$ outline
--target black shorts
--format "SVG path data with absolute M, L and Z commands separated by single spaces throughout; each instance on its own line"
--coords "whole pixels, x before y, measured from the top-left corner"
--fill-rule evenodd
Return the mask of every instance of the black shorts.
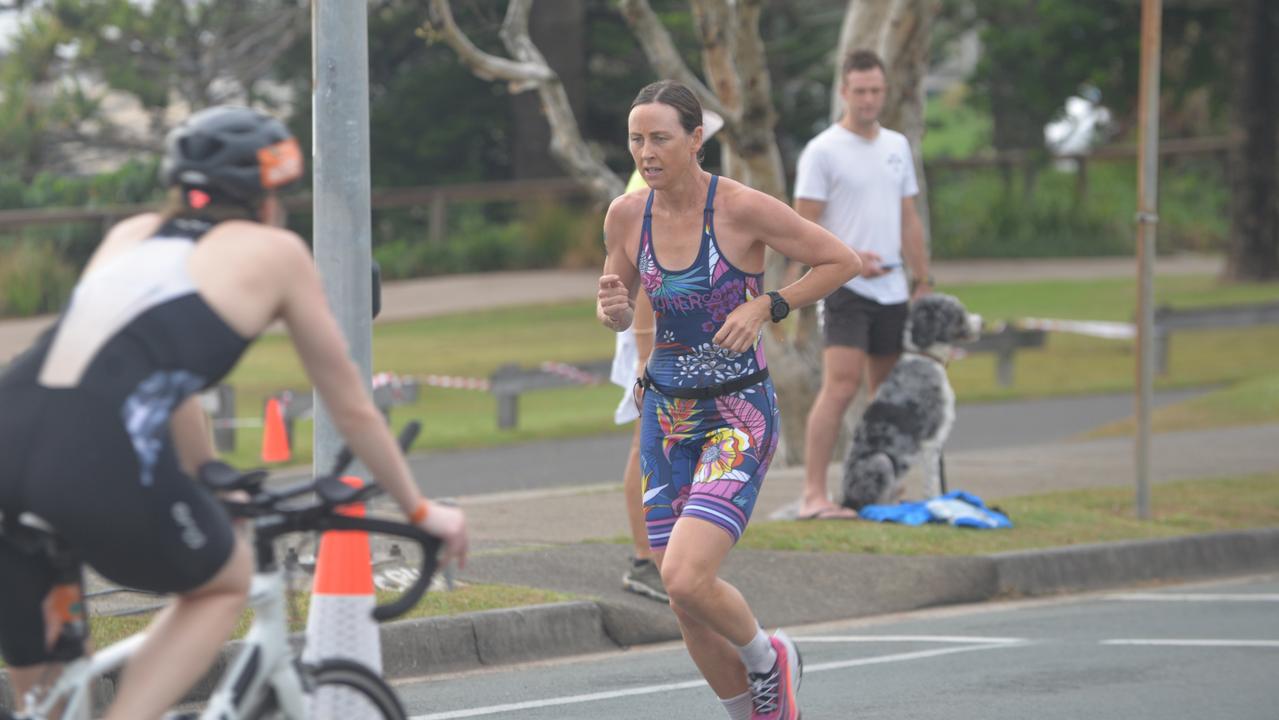
M 903 349 L 903 338 L 908 312 L 908 303 L 884 305 L 856 293 L 845 287 L 840 287 L 824 299 L 824 332 L 826 346 L 838 346 L 858 348 L 870 355 L 886 356 L 900 354 Z
M 4 395 L 6 413 L 0 420 L 0 509 L 10 518 L 29 511 L 52 525 L 81 559 L 114 584 L 161 593 L 184 593 L 207 583 L 228 561 L 235 543 L 231 521 L 221 503 L 180 470 L 171 441 L 163 443 L 148 483 L 143 482 L 134 448 L 116 413 L 103 416 L 103 408 L 73 402 L 69 392 L 52 399 L 38 392 Z M 19 668 L 47 661 L 41 604 L 55 577 L 45 556 L 33 555 L 0 538 L 0 650 L 8 663 Z

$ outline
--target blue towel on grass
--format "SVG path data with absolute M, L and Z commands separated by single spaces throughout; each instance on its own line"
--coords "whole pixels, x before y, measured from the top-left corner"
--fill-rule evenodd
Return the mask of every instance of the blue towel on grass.
M 905 502 L 893 505 L 867 505 L 858 512 L 863 519 L 881 522 L 891 522 L 908 525 L 922 525 L 928 523 L 948 523 L 955 526 L 982 529 L 998 529 L 1014 527 L 1006 515 L 986 507 L 985 503 L 977 496 L 963 491 L 954 491 L 932 499 L 916 502 Z

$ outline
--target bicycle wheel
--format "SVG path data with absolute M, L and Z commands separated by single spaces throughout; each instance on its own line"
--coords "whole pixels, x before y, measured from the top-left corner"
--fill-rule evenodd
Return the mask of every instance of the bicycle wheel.
M 369 668 L 357 662 L 333 658 L 304 668 L 311 691 L 305 699 L 305 720 L 361 720 L 382 718 L 386 720 L 408 720 L 398 696 L 390 686 Z M 245 715 L 247 720 L 304 720 L 288 718 L 281 709 L 273 693 L 268 693 L 261 706 Z

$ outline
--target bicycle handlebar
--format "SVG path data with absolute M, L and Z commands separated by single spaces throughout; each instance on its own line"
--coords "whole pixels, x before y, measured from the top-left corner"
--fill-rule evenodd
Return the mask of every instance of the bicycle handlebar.
M 355 530 L 401 537 L 416 542 L 422 549 L 422 557 L 417 580 L 395 600 L 385 605 L 377 605 L 372 612 L 373 618 L 380 622 L 400 616 L 413 608 L 429 588 L 431 580 L 438 566 L 438 553 L 441 543 L 439 539 L 415 526 L 406 523 L 381 519 L 334 514 L 324 516 L 316 529 L 323 530 Z
M 441 544 L 440 539 L 409 523 L 378 518 L 351 516 L 338 512 L 342 506 L 363 502 L 381 491 L 374 482 L 359 487 L 348 485 L 339 479 L 354 458 L 350 450 L 344 446 L 338 452 L 330 473 L 279 489 L 264 488 L 265 471 L 239 472 L 221 462 L 209 463 L 200 468 L 199 477 L 214 490 L 244 490 L 252 496 L 248 502 L 224 500 L 224 504 L 232 514 L 240 517 L 279 520 L 258 525 L 258 534 L 268 542 L 282 535 L 295 532 L 341 530 L 366 532 L 399 537 L 415 542 L 423 551 L 417 580 L 393 602 L 375 607 L 372 612 L 373 618 L 380 622 L 402 615 L 416 605 L 429 588 L 431 580 L 438 567 L 438 554 Z M 421 423 L 412 420 L 401 431 L 397 443 L 406 451 L 421 430 Z M 288 506 L 288 501 L 313 492 L 318 501 Z

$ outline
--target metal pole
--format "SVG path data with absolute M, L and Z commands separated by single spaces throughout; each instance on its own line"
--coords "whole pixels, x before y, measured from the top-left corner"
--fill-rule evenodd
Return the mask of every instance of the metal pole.
M 314 259 L 324 284 L 327 300 L 346 338 L 352 358 L 360 368 L 368 391 L 371 385 L 371 223 L 368 76 L 367 3 L 344 0 L 318 0 L 312 3 L 313 73 Z M 315 399 L 313 467 L 317 473 L 327 472 L 342 442 L 330 416 L 317 395 Z
M 1142 0 L 1139 105 L 1139 131 L 1137 245 L 1138 273 L 1136 399 L 1137 433 L 1135 443 L 1137 516 L 1141 519 L 1150 519 L 1149 463 L 1150 459 L 1150 416 L 1154 353 L 1153 320 L 1153 276 L 1156 245 L 1160 75 L 1161 18 L 1162 0 Z

